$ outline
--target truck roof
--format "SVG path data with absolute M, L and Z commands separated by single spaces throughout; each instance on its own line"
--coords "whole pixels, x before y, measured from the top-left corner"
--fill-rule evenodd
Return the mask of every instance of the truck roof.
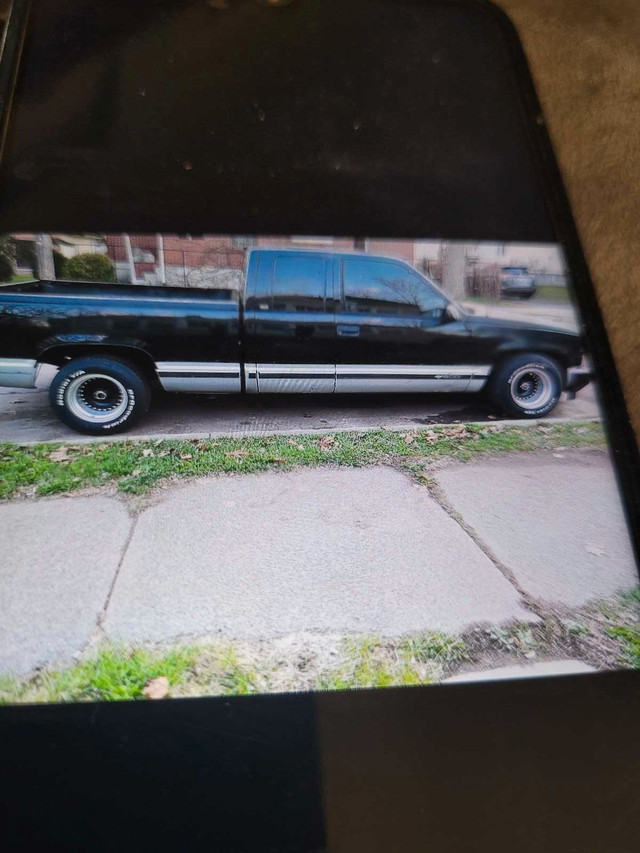
M 343 257 L 347 258 L 360 257 L 373 260 L 390 261 L 403 264 L 408 267 L 415 269 L 409 262 L 397 257 L 374 254 L 369 253 L 365 251 L 349 250 L 341 250 L 337 251 L 330 248 L 323 248 L 315 247 L 303 248 L 285 247 L 281 248 L 273 247 L 254 247 L 248 250 L 249 254 L 258 253 L 273 253 L 280 254 L 284 253 L 301 254 L 307 254 L 311 253 L 329 255 L 336 257 Z

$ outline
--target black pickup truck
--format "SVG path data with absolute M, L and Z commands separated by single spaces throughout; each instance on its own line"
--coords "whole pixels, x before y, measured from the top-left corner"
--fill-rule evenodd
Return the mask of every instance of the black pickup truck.
M 123 431 L 147 412 L 153 387 L 175 392 L 230 393 L 486 392 L 490 401 L 510 416 L 530 418 L 549 414 L 563 390 L 573 394 L 590 380 L 579 366 L 583 358 L 580 336 L 562 330 L 468 315 L 444 295 L 435 284 L 402 261 L 363 254 L 289 250 L 255 249 L 248 254 L 244 294 L 233 290 L 181 288 L 64 281 L 30 282 L 0 286 L 0 386 L 35 387 L 39 366 L 49 364 L 59 367 L 49 391 L 52 408 L 67 425 L 83 433 L 102 434 Z

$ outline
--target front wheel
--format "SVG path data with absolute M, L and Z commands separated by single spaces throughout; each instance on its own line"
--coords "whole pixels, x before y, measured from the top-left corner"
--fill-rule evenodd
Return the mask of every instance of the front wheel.
M 493 402 L 508 416 L 522 418 L 533 418 L 545 416 L 550 413 L 559 401 L 562 389 L 562 369 L 554 360 L 546 356 L 528 353 L 510 357 L 495 368 L 490 380 L 488 390 Z
M 133 366 L 113 358 L 105 357 L 85 357 L 76 359 L 61 368 L 51 384 L 49 394 L 50 403 L 56 415 L 68 426 L 79 432 L 92 435 L 114 434 L 125 430 L 146 413 L 150 402 L 149 385 Z

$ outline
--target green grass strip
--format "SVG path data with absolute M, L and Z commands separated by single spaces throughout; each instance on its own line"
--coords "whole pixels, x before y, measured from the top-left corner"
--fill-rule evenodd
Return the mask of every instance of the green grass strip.
M 214 474 L 238 474 L 316 466 L 361 466 L 373 464 L 403 464 L 417 469 L 445 456 L 466 461 L 481 455 L 492 453 L 606 446 L 601 424 L 572 422 L 545 426 L 505 426 L 494 424 L 439 426 L 406 432 L 375 430 L 363 433 L 346 432 L 333 434 L 178 440 L 97 442 L 65 445 L 54 443 L 23 447 L 8 443 L 0 444 L 0 499 L 7 500 L 17 496 L 32 497 L 67 494 L 79 489 L 114 484 L 123 493 L 144 494 L 163 480 Z

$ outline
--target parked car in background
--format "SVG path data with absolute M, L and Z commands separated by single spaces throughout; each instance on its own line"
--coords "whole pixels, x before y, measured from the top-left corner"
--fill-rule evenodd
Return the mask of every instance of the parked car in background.
M 530 273 L 527 267 L 523 266 L 505 266 L 501 268 L 500 277 L 500 293 L 501 297 L 510 296 L 522 299 L 530 299 L 536 294 L 536 280 L 534 275 Z
M 181 288 L 64 281 L 37 282 L 0 286 L 0 385 L 34 388 L 39 367 L 48 363 L 59 368 L 49 390 L 53 410 L 68 426 L 90 435 L 123 431 L 146 413 L 154 387 L 170 392 L 235 393 L 486 392 L 490 401 L 510 416 L 531 418 L 549 414 L 564 391 L 573 394 L 589 382 L 589 374 L 581 370 L 582 343 L 579 335 L 552 328 L 466 314 L 431 281 L 406 263 L 388 257 L 315 251 L 258 249 L 250 251 L 243 290 Z

